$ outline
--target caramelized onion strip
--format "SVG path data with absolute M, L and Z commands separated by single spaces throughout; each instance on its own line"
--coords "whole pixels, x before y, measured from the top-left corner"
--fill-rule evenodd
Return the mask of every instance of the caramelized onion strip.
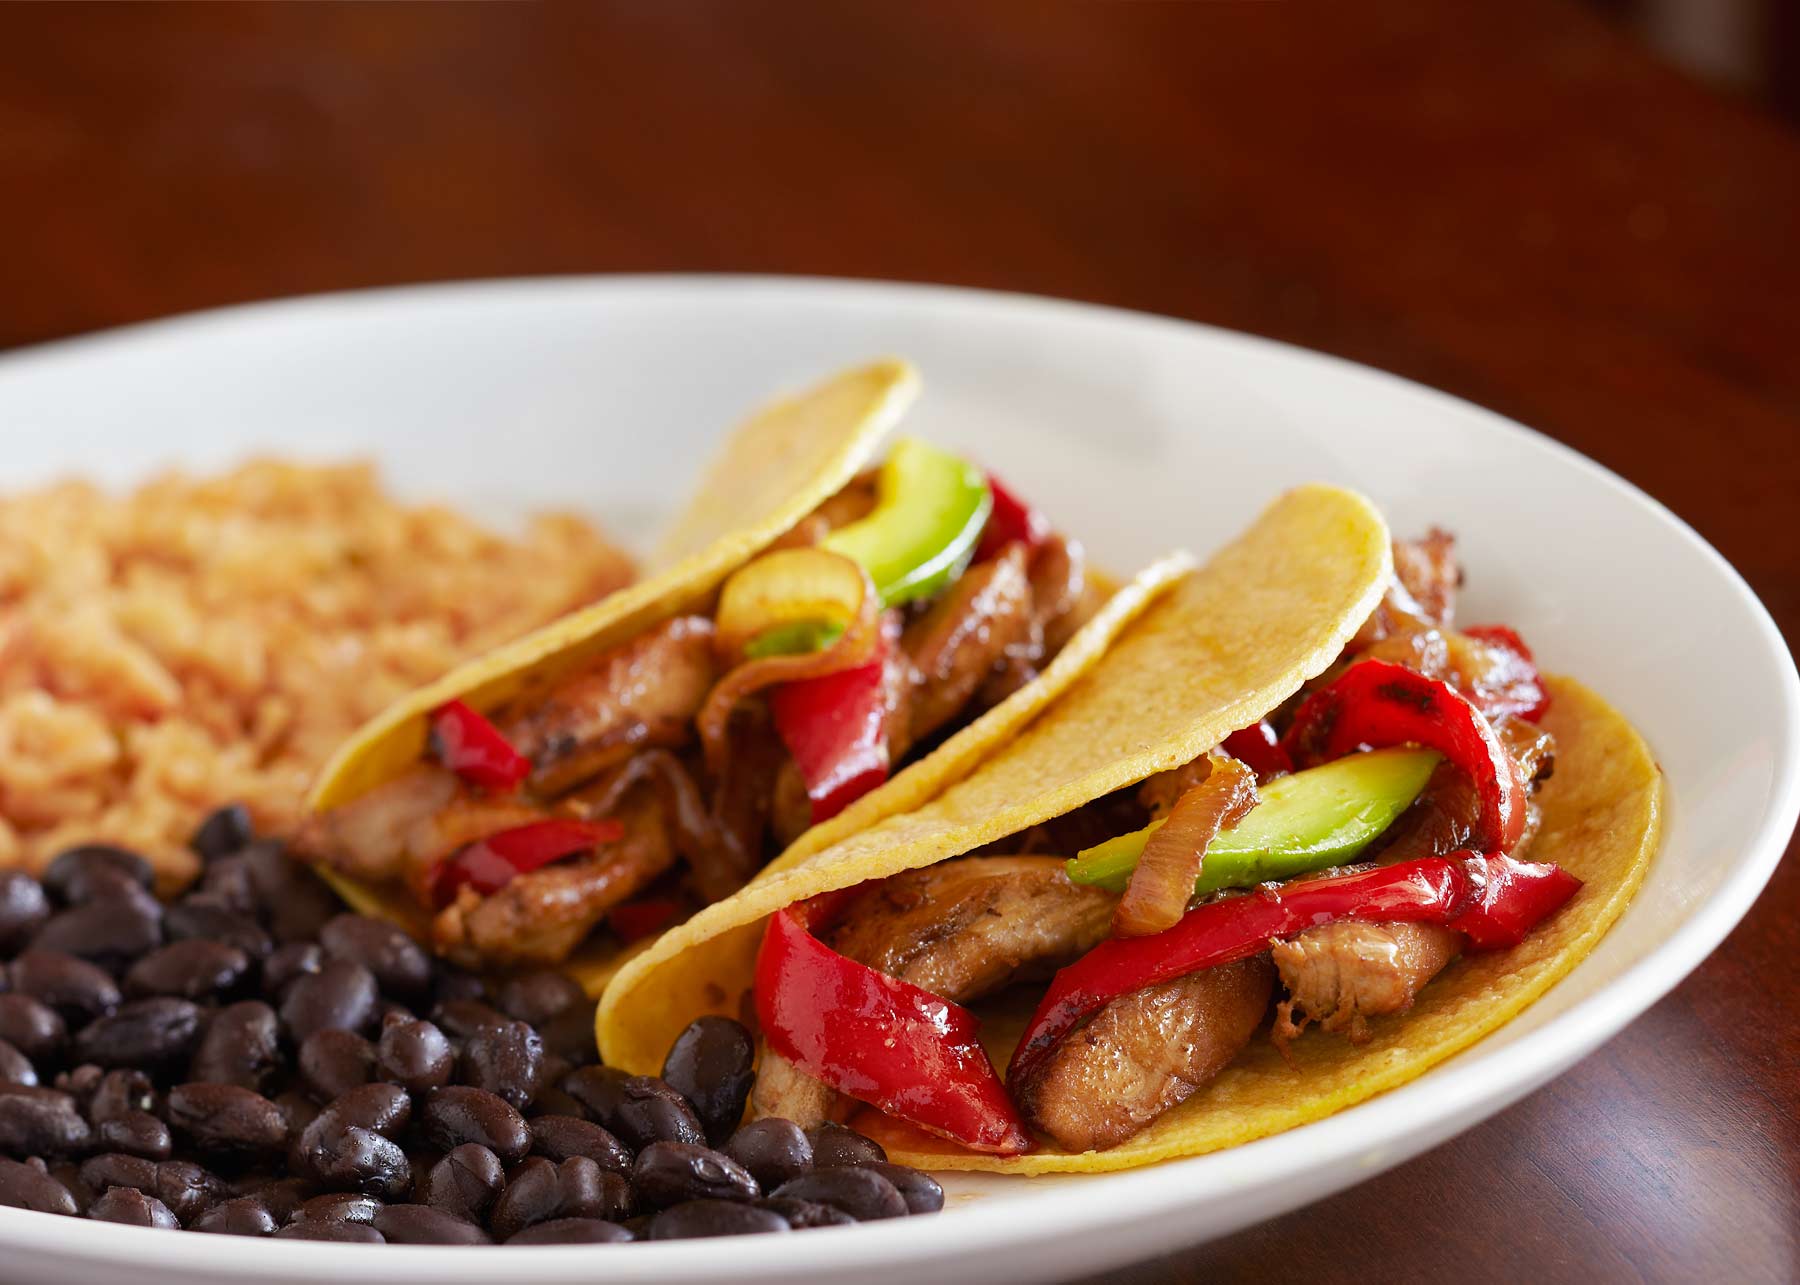
M 1209 771 L 1204 779 L 1181 794 L 1163 825 L 1151 834 L 1112 919 L 1112 935 L 1122 937 L 1147 935 L 1165 931 L 1183 918 L 1202 868 L 1206 849 L 1221 830 L 1237 824 L 1258 804 L 1254 772 L 1236 759 L 1216 754 L 1209 756 Z

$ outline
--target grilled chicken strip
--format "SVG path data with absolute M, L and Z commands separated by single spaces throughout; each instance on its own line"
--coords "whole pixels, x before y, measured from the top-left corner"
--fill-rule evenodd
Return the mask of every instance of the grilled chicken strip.
M 1032 628 L 1032 597 L 1024 544 L 1014 544 L 989 561 L 970 570 L 922 617 L 905 630 L 900 644 L 918 673 L 908 710 L 906 744 L 893 748 L 896 755 L 951 720 L 979 690 L 1010 646 L 1026 638 Z
M 1116 998 L 1099 1011 L 1087 1025 L 1072 1033 L 1008 1088 L 1027 1121 L 1071 1152 L 1107 1149 L 1120 1144 L 1206 1084 L 1242 1051 L 1263 1019 L 1270 996 L 1274 971 L 1265 955 L 1209 969 Z
M 547 815 L 542 809 L 512 798 L 488 798 L 465 790 L 454 775 L 440 768 L 421 766 L 329 812 L 308 816 L 290 843 L 298 855 L 369 883 L 406 879 L 418 883 L 436 864 L 462 846 L 503 830 L 540 820 Z
M 1460 934 L 1439 925 L 1397 922 L 1378 924 L 1344 920 L 1313 928 L 1273 946 L 1272 957 L 1289 996 L 1280 1003 L 1272 1037 L 1285 1054 L 1287 1043 L 1313 1021 L 1328 1031 L 1344 1033 L 1355 1044 L 1369 1040 L 1367 1018 L 1410 1010 L 1418 991 L 1459 954 Z
M 624 825 L 624 837 L 585 854 L 562 860 L 520 875 L 484 898 L 466 886 L 433 923 L 435 949 L 467 967 L 553 964 L 562 961 L 612 907 L 636 893 L 674 863 L 676 854 L 659 801 L 647 790 L 633 795 L 612 814 Z
M 1032 976 L 1043 976 L 1095 946 L 1106 934 L 1115 898 L 1103 889 L 1070 883 L 1060 859 L 1049 857 L 973 857 L 948 862 L 888 878 L 853 901 L 829 942 L 838 953 L 955 1002 L 967 1002 Z
M 691 735 L 692 723 L 718 675 L 713 649 L 713 624 L 703 616 L 674 618 L 590 662 L 539 700 L 528 700 L 522 713 L 502 726 L 510 742 L 535 765 L 529 784 L 537 792 L 553 795 L 619 763 L 647 745 L 679 745 Z
M 890 877 L 855 898 L 828 942 L 840 954 L 958 1003 L 980 997 L 1028 975 L 1044 975 L 1094 946 L 1106 933 L 1115 899 L 1103 890 L 1070 883 L 1058 857 L 969 857 Z M 841 1118 L 846 1105 L 832 1090 L 779 1055 L 763 1041 L 751 1102 L 754 1116 L 785 1116 L 806 1124 Z

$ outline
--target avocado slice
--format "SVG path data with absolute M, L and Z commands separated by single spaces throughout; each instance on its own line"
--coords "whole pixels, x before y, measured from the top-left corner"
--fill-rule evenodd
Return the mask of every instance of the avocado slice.
M 878 474 L 876 506 L 868 515 L 827 535 L 820 546 L 853 559 L 867 569 L 883 607 L 936 595 L 968 567 L 992 509 L 992 493 L 983 471 L 958 456 L 910 436 L 897 441 Z
M 1392 748 L 1356 754 L 1310 769 L 1278 778 L 1259 788 L 1259 804 L 1235 827 L 1220 833 L 1207 849 L 1195 894 L 1288 878 L 1351 860 L 1409 807 L 1425 785 L 1441 756 L 1431 750 Z M 1071 881 L 1123 891 L 1148 839 L 1160 822 L 1084 850 L 1066 865 Z

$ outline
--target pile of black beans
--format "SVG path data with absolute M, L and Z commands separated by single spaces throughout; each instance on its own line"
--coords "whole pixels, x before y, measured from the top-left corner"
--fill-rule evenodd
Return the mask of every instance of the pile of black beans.
M 378 1243 L 479 1244 L 589 1243 L 776 1232 L 937 1211 L 942 1190 L 928 1174 L 888 1163 L 878 1143 L 836 1124 L 807 1130 L 780 1118 L 739 1125 L 752 1078 L 753 1039 L 741 1024 L 720 1017 L 697 1020 L 674 1043 L 660 1078 L 634 1076 L 597 1064 L 592 1003 L 572 980 L 547 970 L 488 981 L 435 959 L 393 924 L 353 914 L 275 841 L 256 839 L 241 808 L 214 812 L 193 836 L 205 870 L 193 890 L 166 906 L 151 893 L 152 869 L 139 855 L 112 846 L 84 845 L 57 856 L 39 881 L 18 870 L 0 873 L 0 1206 L 148 1226 L 251 1236 Z

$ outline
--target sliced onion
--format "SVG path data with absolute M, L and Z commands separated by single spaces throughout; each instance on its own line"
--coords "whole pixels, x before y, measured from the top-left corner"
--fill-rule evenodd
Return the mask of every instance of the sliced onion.
M 716 779 L 722 772 L 727 758 L 730 717 L 741 700 L 774 684 L 822 676 L 870 663 L 879 639 L 879 603 L 868 573 L 852 559 L 817 549 L 786 549 L 765 554 L 734 575 L 725 585 L 715 617 L 719 643 L 727 657 L 739 658 L 746 643 L 769 628 L 805 620 L 831 619 L 843 624 L 843 633 L 822 651 L 744 659 L 715 683 L 696 720 L 708 770 Z
M 1159 933 L 1172 927 L 1184 916 L 1202 868 L 1206 849 L 1221 830 L 1237 824 L 1258 804 L 1254 772 L 1236 759 L 1216 754 L 1209 756 L 1209 772 L 1203 780 L 1180 795 L 1164 823 L 1149 836 L 1121 900 L 1115 908 L 1111 928 L 1113 936 L 1128 937 Z

